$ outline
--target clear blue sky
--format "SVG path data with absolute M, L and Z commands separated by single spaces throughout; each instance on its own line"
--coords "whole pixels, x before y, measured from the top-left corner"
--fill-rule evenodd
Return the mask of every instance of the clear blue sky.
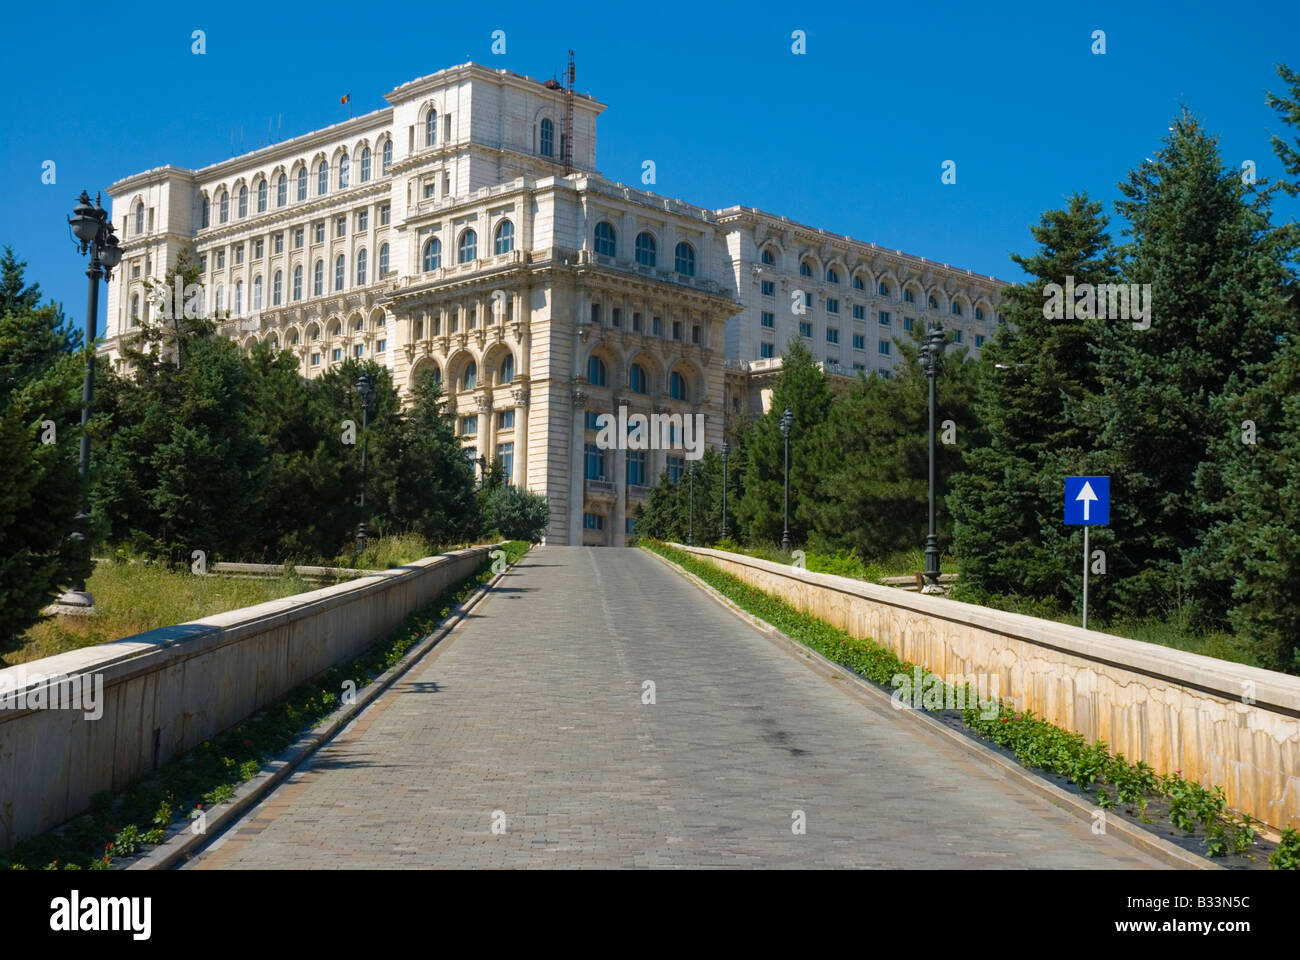
M 196 168 L 231 156 L 231 135 L 249 151 L 265 140 L 269 118 L 282 118 L 282 140 L 346 118 L 339 96 L 351 90 L 356 114 L 384 107 L 383 94 L 405 81 L 469 59 L 544 79 L 561 73 L 567 48 L 577 52 L 577 87 L 609 105 L 599 124 L 598 169 L 612 179 L 638 184 L 643 159 L 657 163 L 657 192 L 713 208 L 741 204 L 1012 281 L 1021 278 L 1007 253 L 1031 249 L 1027 226 L 1073 191 L 1085 189 L 1109 205 L 1125 172 L 1152 154 L 1184 101 L 1218 134 L 1227 161 L 1255 160 L 1261 177 L 1281 172 L 1267 135 L 1287 132 L 1264 102 L 1265 90 L 1283 91 L 1273 63 L 1300 69 L 1300 2 L 1091 3 L 1078 12 L 1047 3 L 811 4 L 774 3 L 692 4 L 341 4 L 317 3 L 186 5 L 19 4 L 6 10 L 1 46 L 6 134 L 0 147 L 0 245 L 11 244 L 48 297 L 60 300 L 79 326 L 84 318 L 85 271 L 63 225 L 80 189 L 101 190 L 120 177 L 167 163 Z M 207 55 L 190 54 L 192 30 L 206 30 Z M 957 161 L 957 185 L 939 182 L 944 160 Z M 491 32 L 506 30 L 507 54 L 491 54 Z M 1107 54 L 1089 53 L 1094 29 L 1106 31 Z M 791 32 L 807 33 L 807 54 L 791 54 Z M 57 163 L 57 184 L 40 182 L 44 160 Z M 1278 206 L 1283 219 L 1300 217 L 1300 204 Z

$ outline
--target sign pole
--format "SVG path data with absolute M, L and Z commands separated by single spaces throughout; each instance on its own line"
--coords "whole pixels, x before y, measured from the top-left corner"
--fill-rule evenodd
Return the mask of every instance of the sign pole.
M 1082 628 L 1087 630 L 1088 573 L 1089 545 L 1089 528 L 1087 524 L 1082 527 L 1084 532 L 1083 563 L 1083 589 L 1082 612 Z

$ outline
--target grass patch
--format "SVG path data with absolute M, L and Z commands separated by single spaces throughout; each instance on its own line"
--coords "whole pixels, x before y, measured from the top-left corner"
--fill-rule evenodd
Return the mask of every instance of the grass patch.
M 885 577 L 910 576 L 924 569 L 924 550 L 919 548 L 914 550 L 900 551 L 878 560 L 867 560 L 851 551 L 822 552 L 804 549 L 804 563 L 807 570 L 838 575 L 871 582 L 878 582 Z M 729 539 L 717 542 L 712 548 L 788 565 L 793 562 L 792 553 L 786 553 L 776 545 L 742 545 Z M 945 555 L 940 559 L 940 573 L 957 573 L 955 558 Z
M 1259 842 L 1254 821 L 1248 816 L 1237 817 L 1228 811 L 1221 787 L 1207 788 L 1183 778 L 1180 773 L 1160 776 L 1142 761 L 1131 763 L 1120 754 L 1112 755 L 1104 742 L 1091 743 L 1003 700 L 996 711 L 968 705 L 962 712 L 962 721 L 971 731 L 1012 753 L 1023 766 L 1063 775 L 1102 809 L 1125 805 L 1136 810 L 1141 822 L 1156 822 L 1148 814 L 1158 811 L 1169 823 L 1189 836 L 1201 833 L 1205 856 L 1221 857 L 1233 852 L 1254 860 L 1249 853 Z M 895 677 L 909 677 L 917 666 L 898 657 L 887 647 L 867 638 L 855 637 L 690 554 L 661 542 L 643 540 L 639 543 L 695 575 L 738 606 L 833 661 L 886 689 L 896 687 Z M 1288 826 L 1268 861 L 1276 869 L 1300 869 L 1300 831 Z M 943 692 L 940 701 L 976 704 L 976 691 L 970 687 L 949 699 L 947 684 L 922 667 L 926 685 Z
M 162 841 L 168 828 L 231 798 L 241 784 L 257 775 L 266 762 L 289 746 L 300 734 L 315 727 L 339 706 L 347 682 L 358 692 L 401 659 L 411 647 L 434 630 L 456 605 L 493 576 L 489 558 L 471 575 L 420 610 L 407 617 L 402 626 L 355 659 L 305 683 L 230 730 L 221 733 L 147 777 L 140 779 L 119 795 L 104 790 L 91 798 L 91 810 L 63 827 L 23 841 L 0 855 L 0 869 L 110 869 L 117 858 L 130 856 Z M 529 550 L 529 544 L 515 540 L 504 547 L 507 561 L 512 565 Z

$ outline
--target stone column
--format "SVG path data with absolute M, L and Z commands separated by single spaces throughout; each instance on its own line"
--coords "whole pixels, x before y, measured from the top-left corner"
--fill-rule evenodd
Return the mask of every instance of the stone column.
M 526 459 L 528 448 L 528 413 L 529 391 L 525 388 L 517 388 L 512 392 L 515 406 L 513 484 L 521 488 L 526 487 L 527 481 Z
M 569 545 L 582 545 L 582 523 L 585 503 L 584 488 L 584 446 L 585 428 L 584 421 L 588 396 L 583 390 L 573 390 L 571 469 L 569 507 Z
M 475 397 L 477 409 L 477 431 L 476 444 L 479 456 L 486 458 L 489 465 L 492 457 L 491 436 L 492 412 L 492 399 L 489 392 Z
M 614 467 L 612 476 L 614 488 L 614 501 L 610 516 L 610 521 L 613 528 L 607 541 L 614 546 L 625 546 L 625 518 L 627 514 L 625 503 L 627 492 L 627 464 L 626 433 L 621 436 L 615 430 L 615 445 L 611 453 L 614 458 Z M 627 404 L 627 399 L 615 394 L 613 401 L 613 412 L 616 418 L 620 407 Z

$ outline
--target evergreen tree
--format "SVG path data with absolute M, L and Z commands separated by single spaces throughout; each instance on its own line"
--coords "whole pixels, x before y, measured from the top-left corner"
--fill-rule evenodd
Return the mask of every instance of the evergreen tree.
M 493 488 L 487 500 L 485 525 L 489 531 L 497 530 L 504 539 L 527 541 L 535 543 L 540 541 L 549 523 L 549 506 L 545 497 L 529 490 L 506 483 L 502 483 Z
M 1095 403 L 1082 405 L 1082 423 L 1095 425 L 1112 485 L 1111 531 L 1133 571 L 1110 575 L 1118 598 L 1131 615 L 1157 614 L 1180 601 L 1184 558 L 1196 550 L 1211 522 L 1221 480 L 1208 473 L 1199 492 L 1194 483 L 1214 439 L 1241 432 L 1241 424 L 1225 422 L 1214 401 L 1225 391 L 1252 388 L 1286 324 L 1281 293 L 1284 275 L 1279 246 L 1269 230 L 1265 198 L 1221 160 L 1216 140 L 1187 112 L 1177 118 L 1155 159 L 1132 171 L 1120 187 L 1124 197 L 1115 207 L 1128 222 L 1131 241 L 1123 250 L 1122 276 L 1129 284 L 1150 284 L 1153 306 L 1149 329 L 1137 329 L 1125 319 L 1097 320 L 1093 325 L 1101 391 Z M 1188 597 L 1205 616 L 1221 616 L 1226 605 L 1226 586 L 1203 576 L 1204 563 L 1190 563 L 1192 589 Z
M 1010 258 L 1032 278 L 1005 290 L 1001 311 L 1008 322 L 983 349 L 975 413 L 989 442 L 967 447 L 965 461 L 947 500 L 954 518 L 954 551 L 960 559 L 962 590 L 972 597 L 1022 594 L 1066 604 L 1078 588 L 1080 549 L 1071 544 L 1078 532 L 1063 526 L 1062 500 L 1065 475 L 1081 473 L 1093 439 L 1069 413 L 1075 404 L 1098 391 L 1098 378 L 1090 344 L 1089 321 L 1070 312 L 1045 310 L 1045 289 L 1051 284 L 1095 285 L 1117 280 L 1117 261 L 1100 203 L 1075 194 L 1064 209 L 1046 211 L 1030 232 L 1040 248 L 1030 256 L 1014 254 Z
M 749 541 L 763 543 L 780 541 L 783 530 L 784 441 L 779 425 L 785 409 L 792 410 L 793 424 L 790 434 L 790 536 L 793 544 L 805 542 L 808 526 L 800 506 L 815 496 L 818 484 L 810 458 L 814 449 L 817 429 L 829 413 L 831 396 L 827 377 L 797 336 L 792 339 L 783 356 L 781 371 L 774 386 L 768 411 L 756 420 L 747 434 L 744 444 L 748 461 L 743 476 L 743 492 L 735 505 L 737 527 Z
M 870 560 L 923 544 L 928 527 L 928 443 L 929 429 L 928 378 L 920 361 L 926 333 L 917 327 L 909 336 L 894 339 L 902 361 L 889 378 L 861 375 L 849 394 L 835 398 L 825 421 L 816 430 L 810 463 L 817 485 L 812 495 L 799 502 L 798 517 L 813 533 L 809 544 L 820 550 L 849 549 Z M 942 497 L 943 489 L 954 481 L 962 463 L 961 450 L 983 444 L 973 411 L 977 365 L 966 360 L 967 347 L 948 343 L 936 383 L 936 452 L 938 479 L 937 528 L 941 543 L 949 542 L 951 525 Z
M 0 262 L 0 460 L 4 465 L 0 472 L 0 653 L 14 646 L 23 632 L 40 618 L 40 610 L 56 598 L 64 587 L 90 574 L 89 552 L 82 541 L 72 539 L 78 530 L 75 518 L 80 511 L 83 486 L 79 473 L 80 391 L 86 359 L 79 336 L 69 329 L 57 305 L 40 306 L 39 286 L 25 284 L 22 263 L 7 246 Z

